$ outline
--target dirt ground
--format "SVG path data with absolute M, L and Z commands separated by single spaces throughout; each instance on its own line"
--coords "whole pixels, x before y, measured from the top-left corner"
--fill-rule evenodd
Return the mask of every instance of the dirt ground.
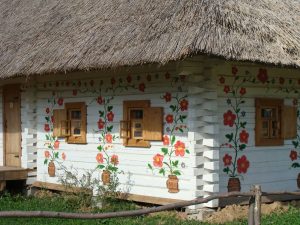
M 246 218 L 248 217 L 248 206 L 230 205 L 224 208 L 220 208 L 210 216 L 209 215 L 205 221 L 212 223 L 217 223 L 232 222 L 230 221 Z M 289 207 L 289 205 L 294 205 L 292 206 L 300 207 L 300 201 L 293 201 L 291 202 L 276 202 L 268 204 L 262 204 L 262 214 L 265 215 L 273 213 L 281 213 L 287 211 Z

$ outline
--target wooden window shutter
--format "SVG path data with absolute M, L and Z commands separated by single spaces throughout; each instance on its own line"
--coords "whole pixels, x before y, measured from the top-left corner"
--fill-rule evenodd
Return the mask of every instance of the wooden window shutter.
M 64 109 L 57 109 L 53 110 L 53 117 L 54 121 L 53 122 L 53 136 L 58 137 L 64 137 L 68 136 L 68 126 L 66 110 Z
M 283 135 L 284 139 L 292 139 L 296 138 L 297 134 L 297 108 L 292 106 L 284 106 L 283 111 Z
M 148 108 L 144 108 L 143 114 L 143 139 L 146 140 L 153 140 L 160 141 L 162 140 L 163 124 L 163 108 L 161 107 L 150 107 Z

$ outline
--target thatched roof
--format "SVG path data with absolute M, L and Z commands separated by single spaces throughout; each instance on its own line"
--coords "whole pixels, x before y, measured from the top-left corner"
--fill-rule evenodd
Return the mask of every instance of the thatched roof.
M 295 66 L 300 67 L 300 0 L 117 0 L 0 0 L 0 77 L 7 77 L 19 74 L 27 75 L 74 70 L 81 70 L 96 69 L 148 63 L 164 63 L 197 54 L 209 54 L 236 60 L 257 61 L 265 63 Z

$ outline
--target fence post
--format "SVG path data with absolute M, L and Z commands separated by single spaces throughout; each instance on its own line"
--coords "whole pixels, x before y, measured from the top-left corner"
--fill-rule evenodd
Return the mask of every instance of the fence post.
M 254 187 L 255 195 L 255 199 L 254 216 L 254 224 L 256 225 L 260 225 L 261 223 L 260 224 L 261 218 L 261 195 L 262 197 L 261 186 L 259 185 L 255 185 Z
M 254 196 L 251 196 L 249 202 L 248 217 L 248 225 L 255 225 L 254 222 L 254 206 L 255 200 Z M 254 187 L 253 185 L 250 189 L 250 193 L 251 191 L 254 195 Z

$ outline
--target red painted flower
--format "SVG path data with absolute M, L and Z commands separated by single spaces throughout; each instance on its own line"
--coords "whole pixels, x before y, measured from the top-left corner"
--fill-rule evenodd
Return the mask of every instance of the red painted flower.
M 111 110 L 107 115 L 107 120 L 110 122 L 112 122 L 114 118 L 114 114 Z
M 173 124 L 173 119 L 174 121 L 173 116 L 174 115 L 168 114 L 165 119 L 167 123 L 171 124 L 172 122 Z
M 72 92 L 73 96 L 76 96 L 78 92 L 77 91 L 75 88 Z
M 100 164 L 102 164 L 104 162 L 104 158 L 102 153 L 98 153 L 96 156 L 96 161 Z
M 297 151 L 292 150 L 290 153 L 290 157 L 292 161 L 296 160 L 297 158 Z
M 225 82 L 225 78 L 223 76 L 219 78 L 219 82 L 222 84 L 226 83 Z
M 162 167 L 163 166 L 163 162 L 164 156 L 160 154 L 156 154 L 153 158 L 153 165 L 156 167 Z
M 245 155 L 242 156 L 242 157 L 237 160 L 237 169 L 238 173 L 246 173 L 248 168 L 249 168 L 249 166 L 250 164 Z
M 224 89 L 224 91 L 226 94 L 229 93 L 230 89 L 231 88 L 227 85 L 225 85 L 223 91 Z
M 174 146 L 175 148 L 175 155 L 177 156 L 181 156 L 182 158 L 185 154 L 185 143 L 181 142 L 182 141 L 177 141 Z
M 163 145 L 169 145 L 170 144 L 170 140 L 168 136 L 169 135 L 164 135 L 163 138 Z
M 246 94 L 246 88 L 242 87 L 240 90 L 240 94 L 242 95 Z
M 165 74 L 165 78 L 168 79 L 170 79 L 170 75 L 167 71 Z
M 146 78 L 149 83 L 151 80 L 152 79 L 150 74 L 148 74 Z
M 50 127 L 49 124 L 44 124 L 44 129 L 47 133 L 48 132 L 50 131 Z
M 224 125 L 228 125 L 228 126 L 232 127 L 235 121 L 236 117 L 236 115 L 231 112 L 233 111 L 229 110 L 227 112 L 223 114 L 224 124 Z
M 50 156 L 50 152 L 48 151 L 46 151 L 44 152 L 45 158 L 49 158 Z
M 241 144 L 242 143 L 248 143 L 249 133 L 248 134 L 245 130 L 241 130 L 243 131 L 239 134 Z
M 62 106 L 64 101 L 63 98 L 59 98 L 57 102 L 59 106 Z
M 279 79 L 279 83 L 282 84 L 284 84 L 285 80 L 283 77 L 280 77 Z
M 90 86 L 93 87 L 94 85 L 94 80 L 90 80 Z
M 116 82 L 116 81 L 114 77 L 112 78 L 111 79 L 111 83 L 113 86 Z
M 62 159 L 65 160 L 66 160 L 66 154 L 64 153 L 62 153 Z
M 128 83 L 131 83 L 132 79 L 131 75 L 128 75 L 126 79 Z
M 172 97 L 171 94 L 172 93 L 167 92 L 166 93 L 163 97 L 164 98 L 166 102 L 170 102 Z
M 237 74 L 238 70 L 236 66 L 233 66 L 232 69 L 232 74 L 235 76 Z
M 54 149 L 58 149 L 60 144 L 61 143 L 57 140 L 56 140 L 53 145 Z
M 139 86 L 139 90 L 143 92 L 144 92 L 145 88 L 145 84 L 144 83 L 140 83 Z
M 186 99 L 182 99 L 184 100 L 180 101 L 180 107 L 181 111 L 184 111 L 188 109 L 188 101 Z
M 105 124 L 103 120 L 100 118 L 97 123 L 98 123 L 98 127 L 100 130 L 103 129 Z
M 223 158 L 224 166 L 230 166 L 232 162 L 232 156 L 228 155 L 230 154 L 225 154 Z
M 265 69 L 260 68 L 257 76 L 258 80 L 262 82 L 263 83 L 267 82 L 268 78 L 267 70 Z
M 114 154 L 111 156 L 111 163 L 116 166 L 117 165 L 119 164 L 118 156 Z
M 108 134 L 106 134 L 105 138 L 107 143 L 112 143 L 113 137 L 109 132 Z
M 99 96 L 97 99 L 98 104 L 100 104 L 100 105 L 104 103 L 104 98 L 101 97 L 103 96 Z
M 47 107 L 45 111 L 48 115 L 50 113 L 50 109 Z

